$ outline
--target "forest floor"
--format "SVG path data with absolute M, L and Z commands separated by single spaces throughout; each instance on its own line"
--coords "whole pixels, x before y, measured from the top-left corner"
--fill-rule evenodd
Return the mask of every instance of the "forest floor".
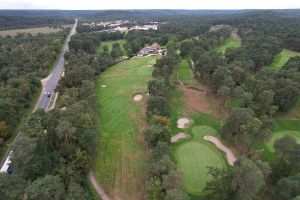
M 144 137 L 142 133 L 146 125 L 145 115 L 147 98 L 147 83 L 151 76 L 153 69 L 146 65 L 154 64 L 157 58 L 153 56 L 127 60 L 119 63 L 109 68 L 101 74 L 97 89 L 98 97 L 98 101 L 100 105 L 100 120 L 101 126 L 99 144 L 99 149 L 95 164 L 94 171 L 97 180 L 103 186 L 105 190 L 112 199 L 126 199 L 137 200 L 142 199 L 144 194 L 145 180 L 145 170 L 147 151 L 145 144 Z M 144 97 L 137 102 L 132 99 L 135 94 L 140 94 Z M 101 86 L 106 84 L 106 88 Z

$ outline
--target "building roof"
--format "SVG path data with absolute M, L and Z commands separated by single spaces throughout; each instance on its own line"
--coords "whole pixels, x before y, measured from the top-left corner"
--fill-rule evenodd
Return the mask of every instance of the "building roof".
M 153 49 L 159 49 L 160 47 L 158 43 L 156 42 L 152 44 L 151 47 Z

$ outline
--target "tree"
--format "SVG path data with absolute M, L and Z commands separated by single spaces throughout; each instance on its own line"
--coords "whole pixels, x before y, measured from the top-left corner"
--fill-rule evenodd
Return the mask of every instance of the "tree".
M 166 79 L 162 77 L 157 77 L 157 78 L 148 82 L 148 86 L 149 94 L 152 96 L 166 96 L 169 90 L 169 87 L 168 83 Z
M 300 172 L 300 144 L 295 144 L 291 150 L 288 157 L 288 160 L 290 164 L 295 171 Z
M 164 189 L 166 190 L 178 188 L 181 188 L 183 180 L 182 174 L 177 171 L 173 170 L 171 170 L 168 174 L 163 176 L 163 179 L 162 184 Z
M 260 109 L 261 110 L 259 110 L 262 115 L 266 114 L 268 110 L 269 110 L 271 105 L 273 104 L 274 100 L 274 95 L 275 93 L 271 90 L 263 90 L 265 91 L 261 91 L 263 92 L 259 94 L 258 101 Z
M 21 177 L 14 175 L 8 175 L 4 173 L 0 173 L 0 195 L 1 199 L 6 200 L 23 200 L 25 187 L 26 187 L 26 181 L 21 178 Z
M 297 196 L 298 195 L 300 195 L 300 174 L 296 174 L 296 175 L 285 177 L 280 179 L 276 184 L 276 192 L 279 197 L 284 200 L 289 200 Z
M 4 121 L 0 121 L 0 138 L 6 138 L 7 136 L 7 127 L 5 122 Z
M 78 184 L 72 181 L 72 182 L 69 183 L 67 193 L 66 200 L 88 200 L 86 193 L 82 187 Z
M 42 200 L 40 199 L 47 200 L 62 200 L 65 194 L 65 191 L 64 186 L 60 178 L 57 176 L 46 175 L 45 177 L 41 177 L 37 179 L 30 185 L 25 189 L 26 193 L 29 200 Z
M 180 54 L 183 58 L 184 57 L 190 54 L 194 47 L 193 41 L 189 40 L 186 40 L 182 42 L 180 48 Z
M 164 116 L 169 117 L 170 115 L 170 108 L 168 103 L 165 98 L 161 97 L 150 97 L 147 103 L 147 116 L 157 115 L 160 116 Z
M 158 124 L 152 124 L 145 130 L 144 134 L 147 142 L 153 146 L 157 146 L 155 145 L 159 142 L 167 142 L 168 140 L 168 136 L 165 131 L 164 127 Z
M 226 103 L 226 102 L 230 96 L 230 88 L 226 86 L 221 86 L 218 90 L 218 96 L 220 96 L 222 100 L 221 99 L 220 108 L 224 108 L 224 107 Z
M 276 140 L 274 143 L 273 147 L 274 147 L 276 153 L 280 155 L 279 165 L 281 163 L 285 156 L 289 154 L 292 150 L 296 144 L 296 139 L 293 137 L 289 135 L 286 135 L 281 138 Z
M 164 195 L 164 193 L 162 191 L 162 186 L 161 182 L 158 178 L 154 177 L 151 177 L 149 181 L 147 183 L 147 199 L 152 200 L 156 200 L 163 199 Z
M 187 193 L 180 189 L 171 189 L 166 191 L 166 195 L 165 200 L 190 200 L 190 198 Z
M 254 199 L 256 195 L 262 188 L 266 184 L 265 180 L 265 176 L 269 175 L 271 171 L 269 166 L 265 165 L 265 169 L 261 169 L 252 161 L 246 158 L 242 157 L 241 159 L 236 162 L 232 170 L 232 178 L 231 187 L 235 194 L 235 199 L 242 200 L 249 200 Z M 268 173 L 264 174 L 263 171 Z M 262 165 L 259 166 L 262 167 Z

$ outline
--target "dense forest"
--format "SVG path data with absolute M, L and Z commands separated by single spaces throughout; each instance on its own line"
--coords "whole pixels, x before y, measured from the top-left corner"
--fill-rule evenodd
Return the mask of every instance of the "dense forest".
M 64 31 L 48 34 L 39 34 L 35 36 L 28 34 L 19 34 L 15 37 L 0 37 L 0 86 L 0 121 L 1 125 L 0 136 L 0 145 L 2 145 L 5 140 L 9 139 L 11 135 L 15 130 L 23 115 L 25 110 L 31 106 L 33 98 L 40 92 L 41 85 L 40 80 L 45 77 L 47 77 L 50 70 L 60 52 L 69 29 L 65 29 Z

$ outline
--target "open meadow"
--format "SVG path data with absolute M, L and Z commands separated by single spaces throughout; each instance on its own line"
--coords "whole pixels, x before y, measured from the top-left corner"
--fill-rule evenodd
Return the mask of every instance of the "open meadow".
M 99 150 L 95 165 L 95 173 L 96 177 L 99 182 L 113 199 L 141 199 L 144 193 L 145 173 L 146 150 L 142 133 L 145 126 L 145 107 L 147 99 L 147 83 L 151 76 L 153 68 L 148 66 L 154 64 L 157 57 L 147 57 L 139 58 L 123 61 L 107 69 L 100 77 L 97 90 L 98 96 L 98 101 L 101 107 L 100 111 L 101 133 L 101 137 L 99 143 Z M 140 94 L 143 98 L 139 101 L 134 101 L 132 97 L 136 94 Z

